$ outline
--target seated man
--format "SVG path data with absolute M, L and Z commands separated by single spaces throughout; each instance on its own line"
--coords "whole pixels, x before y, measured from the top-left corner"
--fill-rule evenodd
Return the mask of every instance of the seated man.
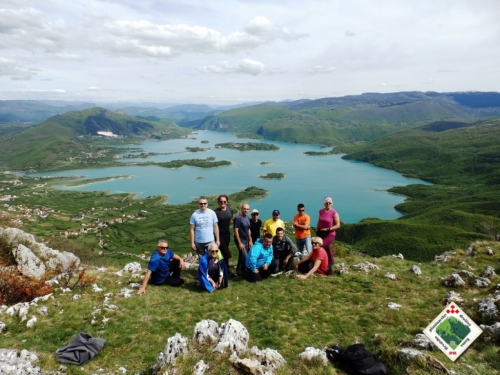
M 257 241 L 252 247 L 249 252 L 246 259 L 246 268 L 248 279 L 249 281 L 254 282 L 260 281 L 264 278 L 268 278 L 271 274 L 275 273 L 276 268 L 273 259 L 273 253 L 272 242 L 273 236 L 269 233 L 265 233 L 263 240 L 259 239 Z
M 274 260 L 273 261 L 275 264 L 276 272 L 283 270 L 287 271 L 292 269 L 292 259 L 294 255 L 297 251 L 297 247 L 291 239 L 284 234 L 284 229 L 280 227 L 276 229 L 276 234 L 273 238 L 272 244 Z
M 181 269 L 185 269 L 185 265 L 183 260 L 179 256 L 174 254 L 169 248 L 166 240 L 159 240 L 157 248 L 154 252 L 151 257 L 141 286 L 137 293 L 138 294 L 144 294 L 148 283 L 151 278 L 151 284 L 158 285 L 168 285 L 176 287 L 184 284 L 184 280 L 180 276 Z

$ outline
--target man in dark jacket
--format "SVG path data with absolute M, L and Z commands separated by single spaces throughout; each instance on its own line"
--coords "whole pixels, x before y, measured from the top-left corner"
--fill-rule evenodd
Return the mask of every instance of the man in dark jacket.
M 276 234 L 273 238 L 272 246 L 274 259 L 273 260 L 276 266 L 276 271 L 283 270 L 287 271 L 292 269 L 292 259 L 297 250 L 295 243 L 288 237 L 284 233 L 284 229 L 280 227 L 276 229 Z

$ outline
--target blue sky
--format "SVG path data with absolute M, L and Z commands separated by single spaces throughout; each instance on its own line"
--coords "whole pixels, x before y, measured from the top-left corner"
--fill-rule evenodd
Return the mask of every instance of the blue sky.
M 49 99 L 99 101 L 120 101 L 225 104 L 267 100 L 291 100 L 360 94 L 364 92 L 425 91 L 500 91 L 500 2 L 495 0 L 442 0 L 438 1 L 362 0 L 295 1 L 249 0 L 200 1 L 108 0 L 63 1 L 1 0 L 0 5 L 0 100 L 17 99 Z

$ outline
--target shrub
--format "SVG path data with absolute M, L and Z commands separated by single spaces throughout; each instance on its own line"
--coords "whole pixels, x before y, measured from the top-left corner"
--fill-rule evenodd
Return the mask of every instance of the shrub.
M 12 246 L 4 237 L 0 237 L 0 267 L 5 266 L 9 266 L 16 265 L 16 263 L 12 250 Z
M 15 268 L 10 267 L 6 268 L 0 269 L 0 304 L 12 305 L 21 302 L 29 302 L 35 298 L 46 295 L 53 292 L 54 288 L 46 282 L 46 278 L 38 279 L 24 275 Z

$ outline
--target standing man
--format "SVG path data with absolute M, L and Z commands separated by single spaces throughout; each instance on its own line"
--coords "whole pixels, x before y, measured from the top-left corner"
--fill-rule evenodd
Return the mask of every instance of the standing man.
M 242 204 L 240 213 L 236 217 L 234 221 L 234 240 L 239 252 L 237 267 L 237 275 L 243 276 L 245 272 L 245 267 L 248 250 L 253 246 L 253 242 L 250 229 L 251 221 L 247 216 L 250 209 L 250 207 L 247 203 Z
M 272 243 L 274 260 L 273 261 L 275 264 L 276 272 L 283 270 L 288 271 L 292 269 L 292 259 L 297 250 L 296 246 L 291 239 L 284 234 L 284 231 L 282 227 L 276 229 L 276 236 L 273 237 Z
M 250 227 L 252 242 L 255 243 L 260 236 L 261 226 L 262 228 L 262 222 L 259 218 L 259 212 L 257 209 L 253 209 L 251 214 Z
M 279 227 L 285 229 L 285 225 L 283 221 L 279 218 L 280 212 L 279 210 L 273 210 L 272 214 L 272 218 L 268 219 L 264 224 L 263 231 L 263 235 L 270 233 L 274 237 L 276 233 L 276 229 Z
M 217 198 L 219 207 L 214 211 L 217 217 L 218 221 L 219 234 L 220 244 L 219 249 L 221 252 L 229 270 L 229 263 L 230 253 L 229 249 L 230 239 L 230 226 L 232 223 L 233 217 L 233 213 L 232 209 L 228 206 L 229 202 L 227 195 L 222 194 Z
M 199 198 L 199 209 L 193 213 L 190 219 L 190 231 L 191 249 L 196 252 L 200 258 L 208 249 L 209 243 L 214 242 L 220 247 L 218 221 L 217 217 L 214 211 L 208 208 L 208 201 L 206 197 L 203 196 Z
M 166 240 L 159 240 L 157 247 L 151 257 L 141 286 L 137 293 L 140 295 L 146 293 L 146 288 L 150 279 L 152 284 L 157 285 L 168 285 L 177 287 L 184 284 L 184 280 L 180 277 L 180 273 L 185 267 L 184 261 L 177 255 L 172 252 L 169 248 Z
M 262 240 L 260 238 L 251 248 L 246 260 L 246 268 L 249 281 L 254 282 L 260 281 L 264 278 L 268 278 L 271 274 L 275 273 L 275 265 L 273 261 L 273 255 L 272 240 L 273 236 L 269 233 L 267 233 Z
M 305 212 L 305 207 L 303 203 L 299 203 L 297 207 L 298 213 L 294 217 L 293 228 L 294 226 L 295 232 L 296 242 L 298 250 L 302 255 L 306 255 L 312 251 L 311 237 L 310 228 L 310 217 Z M 303 251 L 305 247 L 305 252 Z

